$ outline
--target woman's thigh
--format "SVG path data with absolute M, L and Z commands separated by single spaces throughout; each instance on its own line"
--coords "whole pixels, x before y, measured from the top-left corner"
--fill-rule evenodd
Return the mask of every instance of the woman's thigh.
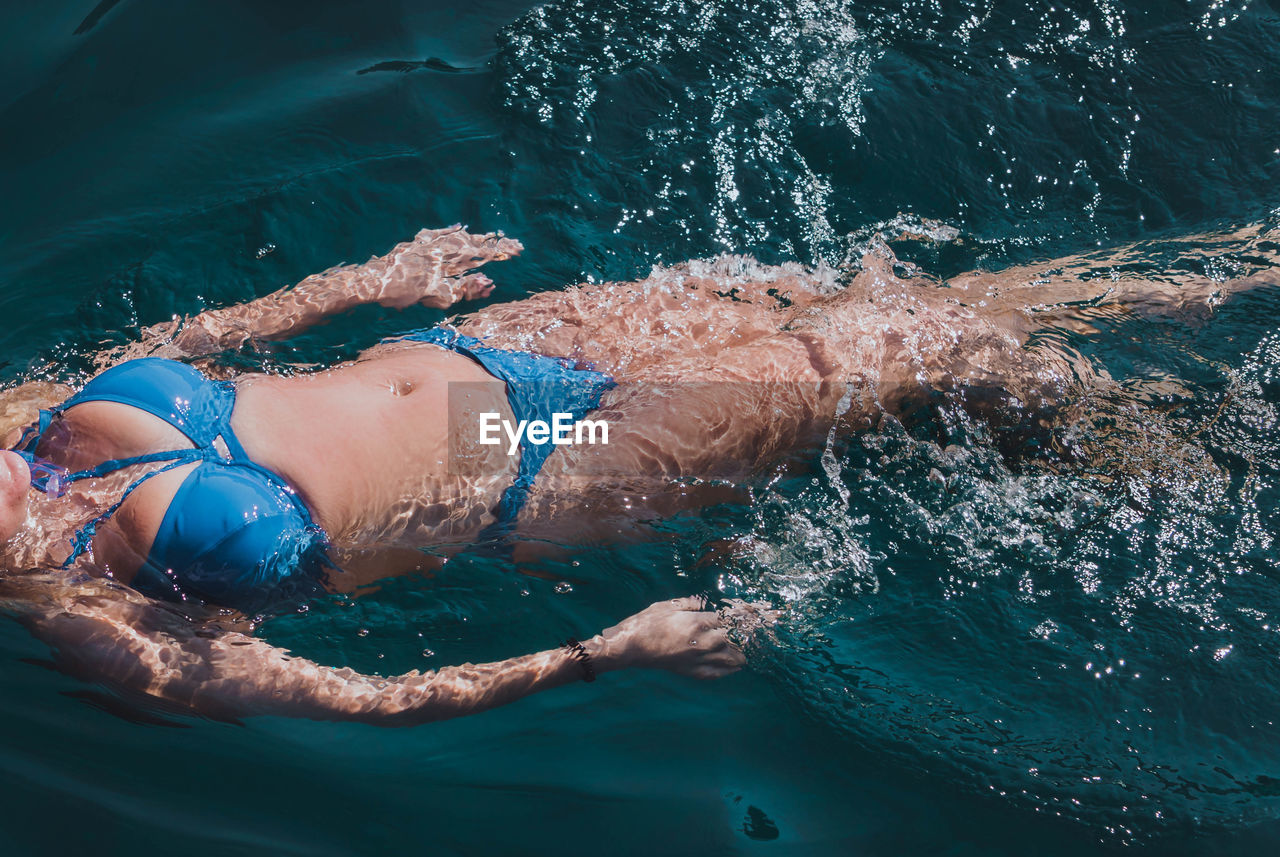
M 480 339 L 492 347 L 528 351 L 584 362 L 621 380 L 692 360 L 713 364 L 721 352 L 775 336 L 791 316 L 791 311 L 771 296 L 737 297 L 730 285 L 720 292 L 712 282 L 671 271 L 635 283 L 611 283 L 574 286 L 558 292 L 541 293 L 520 301 L 488 306 L 458 322 L 460 332 Z
M 745 489 L 759 473 L 797 453 L 804 455 L 820 447 L 834 418 L 842 393 L 816 370 L 803 340 L 777 333 L 773 337 L 721 351 L 712 365 L 700 359 L 673 360 L 659 370 L 637 374 L 611 391 L 589 419 L 607 423 L 607 441 L 560 446 L 545 463 L 521 516 L 521 531 L 560 538 L 547 528 L 568 519 L 579 536 L 602 530 L 615 539 L 634 521 L 667 516 L 688 508 L 743 498 Z

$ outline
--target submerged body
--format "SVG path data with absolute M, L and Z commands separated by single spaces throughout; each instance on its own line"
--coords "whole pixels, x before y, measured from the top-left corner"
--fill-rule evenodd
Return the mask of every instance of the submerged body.
M 614 380 L 595 413 L 612 427 L 608 444 L 554 448 L 542 468 L 523 516 L 527 528 L 546 530 L 551 512 L 569 513 L 576 501 L 612 514 L 635 506 L 635 494 L 688 493 L 689 480 L 740 482 L 784 455 L 822 440 L 838 418 L 849 428 L 868 427 L 883 413 L 902 413 L 942 388 L 994 389 L 1029 410 L 1064 397 L 1076 380 L 1054 356 L 1024 351 L 1027 330 L 1005 325 L 935 289 L 925 289 L 871 267 L 843 289 L 799 269 L 732 270 L 732 259 L 718 269 L 676 268 L 636 283 L 585 286 L 486 308 L 457 324 L 457 330 L 494 348 L 537 353 L 588 365 Z M 494 512 L 520 461 L 500 447 L 478 445 L 477 414 L 494 412 L 502 421 L 515 421 L 505 386 L 471 358 L 404 338 L 369 349 L 356 361 L 312 374 L 289 376 L 246 375 L 238 378 L 231 426 L 250 458 L 294 486 L 335 547 L 410 546 L 464 545 L 494 522 Z M 106 459 L 176 448 L 185 440 L 160 421 L 117 402 L 87 402 L 69 411 L 39 453 L 73 471 Z M 143 484 L 94 544 L 94 560 L 101 572 L 127 582 L 147 552 L 161 519 L 190 468 L 178 467 Z M 449 439 L 466 444 L 471 466 L 460 472 Z M 450 406 L 451 385 L 466 385 L 467 410 Z M 728 278 L 737 290 L 727 297 L 719 289 Z
M 856 283 L 830 297 L 798 273 L 764 270 L 765 281 L 740 280 L 743 296 L 722 297 L 712 276 L 670 270 L 655 281 L 585 287 L 485 309 L 457 326 L 495 348 L 538 353 L 591 366 L 614 380 L 594 413 L 611 427 L 608 444 L 555 447 L 543 465 L 522 514 L 524 530 L 558 535 L 557 520 L 591 507 L 600 537 L 645 512 L 670 513 L 723 484 L 740 483 L 786 454 L 821 442 L 838 417 L 850 426 L 870 426 L 880 413 L 900 413 L 947 384 L 971 386 L 1006 366 L 1000 390 L 1040 383 L 1065 396 L 1070 380 L 1037 360 L 1032 374 L 1016 375 L 1024 337 L 931 292 L 876 294 Z M 385 546 L 459 548 L 494 524 L 500 500 L 521 460 L 500 446 L 479 445 L 478 414 L 494 413 L 503 421 L 515 422 L 506 386 L 468 356 L 405 338 L 380 345 L 348 364 L 300 376 L 247 375 L 237 379 L 231 427 L 250 459 L 292 485 L 335 548 Z M 41 456 L 74 471 L 110 459 L 180 448 L 188 442 L 169 425 L 124 403 L 90 401 L 68 409 L 37 449 Z M 116 515 L 99 529 L 90 558 L 97 572 L 128 583 L 150 552 L 160 522 L 195 464 L 160 473 L 138 487 Z M 466 408 L 450 398 L 456 384 L 465 388 Z
M 1188 277 L 1173 285 L 1082 281 L 1065 266 L 1049 276 L 1021 272 L 960 278 L 944 289 L 929 280 L 896 276 L 886 248 L 864 257 L 861 273 L 838 286 L 829 274 L 794 267 L 770 268 L 731 258 L 658 271 L 644 281 L 578 287 L 486 308 L 456 323 L 457 332 L 493 348 L 558 358 L 612 379 L 592 415 L 610 424 L 608 444 L 554 447 L 510 524 L 527 535 L 605 539 L 626 532 L 635 521 L 718 499 L 795 451 L 811 450 L 834 432 L 870 428 L 884 414 L 905 414 L 942 394 L 997 424 L 1039 424 L 1074 397 L 1106 384 L 1063 347 L 1031 340 L 1046 324 L 1081 325 L 1101 306 L 1180 311 L 1226 291 L 1273 281 L 1268 269 L 1226 284 Z M 466 354 L 409 338 L 378 345 L 353 362 L 299 377 L 248 375 L 237 379 L 230 427 L 251 460 L 291 485 L 327 538 L 330 586 L 344 589 L 399 570 L 385 551 L 368 570 L 348 559 L 365 546 L 429 548 L 444 556 L 471 543 L 500 521 L 503 497 L 520 474 L 519 458 L 479 442 L 477 417 L 484 412 L 515 421 L 514 392 Z M 238 345 L 247 339 L 281 337 L 358 302 L 447 306 L 459 298 L 487 293 L 489 282 L 465 271 L 521 249 L 508 239 L 447 230 L 422 233 L 380 260 L 310 278 L 291 292 L 199 316 L 174 337 L 157 334 L 144 351 L 192 356 Z M 3 453 L 7 566 L 45 568 L 65 562 L 76 530 L 157 464 L 147 463 L 84 484 L 66 498 L 30 497 L 22 465 Z M 710 676 L 741 664 L 714 616 L 683 605 L 638 615 L 589 647 L 609 667 L 641 663 Z M 190 444 L 166 421 L 116 401 L 88 401 L 68 409 L 41 440 L 37 453 L 70 470 Z M 157 474 L 140 485 L 100 528 L 82 562 L 85 571 L 128 583 L 145 563 L 165 516 L 194 463 Z M 476 680 L 486 689 L 468 691 L 472 710 L 571 676 L 573 664 L 544 652 L 538 661 L 500 664 Z M 288 696 L 304 713 L 318 674 L 280 666 Z M 136 624 L 108 611 L 94 614 L 108 640 Z M 171 674 L 151 692 L 174 699 L 190 692 L 189 679 Z M 51 634 L 63 618 L 86 614 L 66 609 L 40 615 L 35 624 Z M 318 717 L 383 704 L 362 695 Z M 254 647 L 227 663 L 257 651 L 266 664 L 281 656 Z M 255 705 L 268 685 L 244 684 Z M 691 654 L 684 639 L 716 641 Z M 139 609 L 133 598 L 116 603 L 126 615 Z M 1034 286 L 1039 306 L 1027 305 L 1025 286 Z M 406 567 L 423 562 L 423 553 L 410 550 Z M 1065 310 L 1044 304 L 1057 294 Z

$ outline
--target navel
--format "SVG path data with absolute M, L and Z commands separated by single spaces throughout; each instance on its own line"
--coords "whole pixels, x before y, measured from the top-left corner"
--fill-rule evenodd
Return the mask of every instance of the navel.
M 391 380 L 389 385 L 392 395 L 396 397 L 401 397 L 406 396 L 413 392 L 415 388 L 411 380 L 403 378 Z

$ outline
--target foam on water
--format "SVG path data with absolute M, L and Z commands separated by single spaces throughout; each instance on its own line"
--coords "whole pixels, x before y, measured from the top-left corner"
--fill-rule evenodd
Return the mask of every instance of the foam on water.
M 1200 402 L 1183 400 L 1180 412 L 1138 411 L 1141 436 L 1115 431 L 1115 413 L 1077 429 L 1075 438 L 1105 458 L 1067 469 L 1009 462 L 982 425 L 943 408 L 932 425 L 909 428 L 889 419 L 874 433 L 856 436 L 808 480 L 777 480 L 761 496 L 717 585 L 728 596 L 768 600 L 787 615 L 779 645 L 756 653 L 816 721 L 863 746 L 874 746 L 895 767 L 1045 814 L 1085 823 L 1110 841 L 1141 842 L 1195 829 L 1231 827 L 1273 817 L 1278 810 L 1274 743 L 1280 596 L 1276 594 L 1277 478 L 1277 338 L 1268 333 L 1238 367 L 1222 370 L 1216 395 L 1208 371 Z M 1121 348 L 1097 356 L 1118 364 Z

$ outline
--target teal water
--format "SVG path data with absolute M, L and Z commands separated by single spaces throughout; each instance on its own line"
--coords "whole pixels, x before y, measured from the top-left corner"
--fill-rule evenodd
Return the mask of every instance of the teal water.
M 772 600 L 787 616 L 774 643 L 752 652 L 752 669 L 711 685 L 646 673 L 614 675 L 465 720 L 400 731 L 266 719 L 231 726 L 138 707 L 43 667 L 49 654 L 14 623 L 0 624 L 0 847 L 6 853 L 357 854 L 1082 854 L 1121 849 L 1163 854 L 1262 854 L 1280 844 L 1280 569 L 1274 544 L 1280 531 L 1280 297 L 1258 292 L 1230 301 L 1208 326 L 1130 321 L 1079 345 L 1116 377 L 1182 379 L 1188 389 L 1170 426 L 1110 474 L 1013 468 L 980 427 L 945 413 L 928 432 L 890 428 L 832 451 L 813 477 L 771 484 L 751 507 L 717 508 L 672 524 L 670 540 L 544 564 L 545 580 L 465 557 L 434 578 L 397 580 L 358 600 L 329 599 L 263 624 L 266 638 L 319 661 L 386 673 L 507 656 L 611 623 L 655 599 L 702 590 Z M 83 373 L 92 350 L 173 313 L 248 299 L 342 261 L 358 261 L 425 226 L 460 222 L 521 237 L 527 253 L 491 271 L 504 298 L 725 251 L 836 265 L 886 221 L 941 220 L 957 237 L 903 253 L 939 275 L 1150 238 L 1174 239 L 1168 259 L 1195 259 L 1195 232 L 1276 219 L 1280 198 L 1280 7 L 1260 0 L 955 2 L 486 0 L 462 8 L 422 2 L 82 2 L 0 5 L 0 304 L 4 379 Z M 262 358 L 294 364 L 342 359 L 385 334 L 434 322 L 438 313 L 364 310 Z M 747 547 L 728 560 L 711 552 L 725 538 Z

